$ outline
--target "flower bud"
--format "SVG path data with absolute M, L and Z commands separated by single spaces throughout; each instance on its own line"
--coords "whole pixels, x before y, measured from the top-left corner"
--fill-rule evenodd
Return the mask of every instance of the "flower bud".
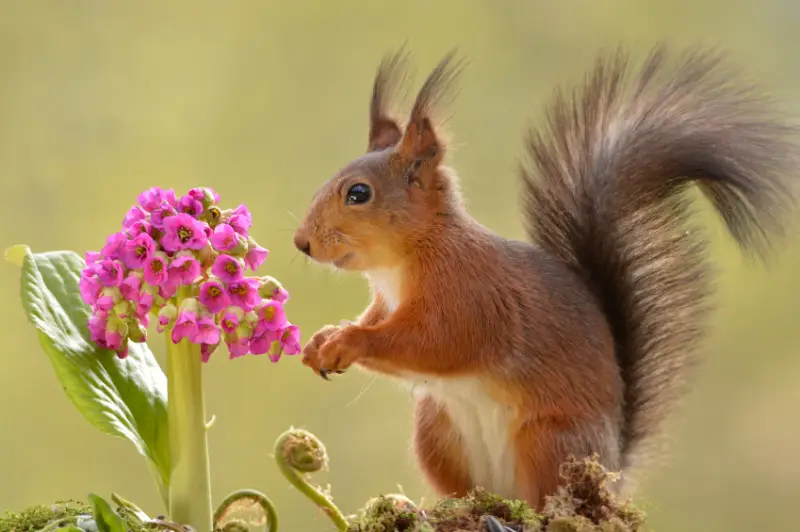
M 207 363 L 211 355 L 215 352 L 219 345 L 219 343 L 214 344 L 210 344 L 203 343 L 201 346 L 201 352 L 202 362 Z
M 112 334 L 116 333 L 123 337 L 127 337 L 129 333 L 129 329 L 126 321 L 114 315 L 109 315 L 108 321 L 106 326 L 106 330 L 108 334 Z
M 196 313 L 199 311 L 200 306 L 199 301 L 195 298 L 190 298 L 185 299 L 181 301 L 178 308 L 179 312 L 184 312 L 188 311 Z
M 203 206 L 204 210 L 208 209 L 212 206 L 216 204 L 217 198 L 212 190 L 207 187 L 199 187 L 203 194 L 202 199 L 200 200 Z
M 159 332 L 162 332 L 164 327 L 170 325 L 174 322 L 177 317 L 178 311 L 177 307 L 173 303 L 168 303 L 160 309 L 158 313 L 159 327 Z
M 244 237 L 237 233 L 235 236 L 236 244 L 230 249 L 223 253 L 239 258 L 244 258 L 248 251 L 248 240 Z
M 260 283 L 258 291 L 259 295 L 260 296 L 265 299 L 273 299 L 276 294 L 283 288 L 280 282 L 276 279 L 270 276 L 264 276 L 259 279 Z
M 99 296 L 95 304 L 96 308 L 107 311 L 113 308 L 118 303 L 122 300 L 122 295 L 117 287 L 104 287 L 100 292 Z
M 133 306 L 129 301 L 125 300 L 121 300 L 113 306 L 112 310 L 112 314 L 116 315 L 122 319 L 125 319 L 135 314 L 135 310 Z
M 282 354 L 282 345 L 280 340 L 275 340 L 271 345 L 268 354 L 269 358 L 273 363 L 278 362 Z
M 259 317 L 255 311 L 246 312 L 242 320 L 242 323 L 246 323 L 254 329 L 259 320 Z
M 131 341 L 139 343 L 147 341 L 147 330 L 142 323 L 137 320 L 133 319 L 131 320 L 127 320 L 128 334 Z
M 206 222 L 213 229 L 221 222 L 222 218 L 222 211 L 216 206 L 213 205 L 206 207 L 200 219 Z

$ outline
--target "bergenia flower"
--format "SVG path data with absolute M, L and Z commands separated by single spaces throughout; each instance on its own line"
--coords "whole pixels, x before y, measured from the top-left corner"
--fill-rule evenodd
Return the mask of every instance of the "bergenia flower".
M 300 335 L 299 327 L 295 325 L 289 325 L 281 331 L 280 342 L 283 353 L 287 355 L 294 355 L 301 352 Z M 277 362 L 279 355 L 276 358 L 270 357 L 273 362 Z
M 207 226 L 186 213 L 181 213 L 169 217 L 164 220 L 164 229 L 166 234 L 162 239 L 161 244 L 166 251 L 173 252 L 184 249 L 198 250 L 204 248 L 207 242 L 207 236 L 205 232 Z
M 105 287 L 101 289 L 95 305 L 96 308 L 103 311 L 109 311 L 121 301 L 122 297 L 121 293 L 117 287 Z
M 290 325 L 284 329 L 281 336 L 281 343 L 286 355 L 293 355 L 299 353 L 301 348 L 300 343 L 300 329 L 295 325 Z
M 240 245 L 238 233 L 227 223 L 221 223 L 215 227 L 213 235 L 210 238 L 211 243 L 215 250 L 222 252 L 231 251 Z
M 201 270 L 200 263 L 193 253 L 186 251 L 182 251 L 177 254 L 170 264 L 168 270 L 168 279 L 170 284 L 175 285 L 187 285 L 191 283 L 200 276 Z
M 162 201 L 174 207 L 177 203 L 176 195 L 173 189 L 164 190 L 158 187 L 152 187 L 139 195 L 138 200 L 139 205 L 143 207 L 147 211 L 151 213 L 162 205 Z
M 225 311 L 220 314 L 220 326 L 225 334 L 229 337 L 235 335 L 236 332 L 244 316 L 244 311 L 239 307 L 233 306 L 225 309 Z
M 94 269 L 101 284 L 105 286 L 118 286 L 122 283 L 123 277 L 123 266 L 120 261 L 109 259 L 104 259 L 94 264 Z
M 249 268 L 255 271 L 263 264 L 267 257 L 269 252 L 264 248 L 261 247 L 249 238 L 249 243 L 248 250 L 245 256 L 245 262 Z
M 173 303 L 165 304 L 158 313 L 158 324 L 157 329 L 159 333 L 164 332 L 164 330 L 175 322 L 178 314 L 178 309 Z
M 259 280 L 252 278 L 243 278 L 242 280 L 228 284 L 228 290 L 232 303 L 242 308 L 246 311 L 250 311 L 257 306 L 261 299 L 258 293 Z
M 147 212 L 140 206 L 137 205 L 130 208 L 123 221 L 123 228 L 130 228 L 135 224 L 147 218 Z
M 137 301 L 141 290 L 143 279 L 143 274 L 138 271 L 132 271 L 123 281 L 120 286 L 120 294 L 126 299 L 130 301 Z
M 79 287 L 82 298 L 88 304 L 93 306 L 96 302 L 102 289 L 102 286 L 93 269 L 88 266 L 83 272 L 79 283 Z
M 208 362 L 211 356 L 218 346 L 220 344 L 207 344 L 203 343 L 201 346 L 201 359 L 203 363 Z
M 175 215 L 177 212 L 174 205 L 163 200 L 151 213 L 150 218 L 150 222 L 152 226 L 158 229 L 164 229 L 164 224 L 166 219 Z
M 272 299 L 285 304 L 289 298 L 289 294 L 277 280 L 269 276 L 265 276 L 260 279 L 259 294 L 263 299 Z
M 280 287 L 274 290 L 271 298 L 282 303 L 286 303 L 289 299 L 289 293 L 284 287 Z
M 182 213 L 188 214 L 193 217 L 198 218 L 203 212 L 204 208 L 201 201 L 190 195 L 186 195 L 180 199 L 177 210 Z
M 231 360 L 245 355 L 251 352 L 250 342 L 250 338 L 241 338 L 231 342 L 227 342 L 227 346 L 229 350 Z
M 131 240 L 125 241 L 123 255 L 125 265 L 129 268 L 134 269 L 143 267 L 144 263 L 155 251 L 156 244 L 152 237 L 146 233 L 140 233 Z
M 84 258 L 87 265 L 90 265 L 103 259 L 102 254 L 98 252 L 88 251 L 85 254 Z
M 168 279 L 168 259 L 165 253 L 160 251 L 156 251 L 144 262 L 143 266 L 144 274 L 144 278 L 147 283 L 151 285 L 163 285 Z
M 171 338 L 174 343 L 178 343 L 184 338 L 194 339 L 198 332 L 198 320 L 197 311 L 190 308 L 185 308 L 179 312 L 177 319 L 171 333 Z
M 258 317 L 258 323 L 256 327 L 257 332 L 264 330 L 278 331 L 287 325 L 286 315 L 283 309 L 283 305 L 279 302 L 274 300 L 270 300 L 263 303 L 256 308 L 256 314 Z
M 224 284 L 220 280 L 211 279 L 200 286 L 199 297 L 200 302 L 213 313 L 218 313 L 230 305 L 230 297 L 226 291 Z
M 202 315 L 197 321 L 197 328 L 194 337 L 192 338 L 192 342 L 200 344 L 215 345 L 219 343 L 221 337 L 219 328 L 215 322 L 214 316 L 208 315 Z
M 245 205 L 239 205 L 232 213 L 227 222 L 235 231 L 245 237 L 248 237 L 248 231 L 251 226 L 252 221 L 250 212 Z
M 285 319 L 284 303 L 288 300 L 288 293 L 273 277 L 249 277 L 245 271 L 260 268 L 269 252 L 248 235 L 253 218 L 245 205 L 232 210 L 222 210 L 218 204 L 220 196 L 210 188 L 199 187 L 178 198 L 173 190 L 153 187 L 138 195 L 138 204 L 130 208 L 124 217 L 121 230 L 109 236 L 100 252 L 87 252 L 79 285 L 82 298 L 93 309 L 88 324 L 89 336 L 98 346 L 116 351 L 122 359 L 127 355 L 129 342 L 145 342 L 150 318 L 155 318 L 158 332 L 166 335 L 172 343 L 186 341 L 199 346 L 199 355 L 205 363 L 224 342 L 232 359 L 249 354 L 268 354 L 274 362 L 283 354 L 299 353 L 299 330 Z
M 105 245 L 100 253 L 104 259 L 121 259 L 122 252 L 128 239 L 124 233 L 120 232 L 121 233 L 115 233 L 109 236 Z
M 279 335 L 278 331 L 270 330 L 264 330 L 254 334 L 250 342 L 250 350 L 252 354 L 257 355 L 268 353 L 272 347 L 273 343 L 279 339 Z
M 197 188 L 193 188 L 186 195 L 200 202 L 204 209 L 215 205 L 219 202 L 220 196 L 214 190 L 207 187 L 201 187 Z
M 214 275 L 227 283 L 233 283 L 239 281 L 243 278 L 244 265 L 242 261 L 228 255 L 219 254 L 211 270 Z

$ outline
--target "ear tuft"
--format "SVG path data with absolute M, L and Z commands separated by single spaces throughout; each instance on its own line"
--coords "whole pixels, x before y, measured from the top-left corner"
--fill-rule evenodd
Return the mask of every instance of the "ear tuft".
M 451 100 L 457 92 L 457 81 L 466 64 L 464 60 L 455 60 L 458 51 L 454 49 L 445 56 L 428 76 L 418 94 L 412 109 L 408 124 L 400 142 L 398 150 L 404 158 L 412 160 L 439 161 L 443 157 L 445 148 L 441 135 L 437 134 L 434 124 L 435 114 L 445 100 Z
M 402 137 L 402 129 L 395 119 L 391 117 L 390 107 L 400 91 L 407 88 L 408 76 L 408 56 L 404 46 L 397 51 L 384 57 L 379 67 L 374 80 L 370 110 L 370 123 L 368 147 L 368 151 L 383 150 L 398 143 Z

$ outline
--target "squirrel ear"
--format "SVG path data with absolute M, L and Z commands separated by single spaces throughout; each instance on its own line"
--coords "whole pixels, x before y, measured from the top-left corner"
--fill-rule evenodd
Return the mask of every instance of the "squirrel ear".
M 407 77 L 407 66 L 408 58 L 403 47 L 393 54 L 385 56 L 381 63 L 374 79 L 370 111 L 370 124 L 368 146 L 368 152 L 385 149 L 398 143 L 402 136 L 402 130 L 396 121 L 390 116 L 389 107 L 397 92 L 406 85 Z
M 427 78 L 419 92 L 413 106 L 409 121 L 398 147 L 398 153 L 405 159 L 413 161 L 416 167 L 424 163 L 438 164 L 444 154 L 444 143 L 434 127 L 433 115 L 444 98 L 454 96 L 456 81 L 464 65 L 462 61 L 454 63 L 455 49 L 445 56 Z

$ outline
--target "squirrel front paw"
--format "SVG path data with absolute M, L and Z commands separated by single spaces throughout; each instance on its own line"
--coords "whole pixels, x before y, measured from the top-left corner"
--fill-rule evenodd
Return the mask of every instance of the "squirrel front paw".
M 323 344 L 334 334 L 340 331 L 341 327 L 330 325 L 326 325 L 314 334 L 304 347 L 303 352 L 302 363 L 312 369 L 313 371 L 327 380 L 327 373 L 322 373 L 319 363 L 319 351 Z
M 338 327 L 329 325 L 317 332 L 304 348 L 302 361 L 319 375 L 326 380 L 331 372 L 339 374 L 350 367 L 360 356 L 361 346 L 358 329 L 354 327 Z

